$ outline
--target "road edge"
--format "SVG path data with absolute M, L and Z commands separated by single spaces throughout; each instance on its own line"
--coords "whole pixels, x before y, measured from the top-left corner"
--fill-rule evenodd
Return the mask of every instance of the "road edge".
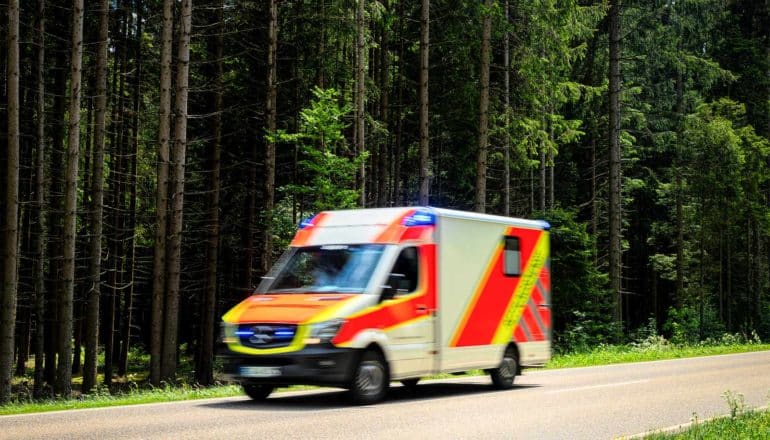
M 705 419 L 699 419 L 695 421 L 692 420 L 682 424 L 669 426 L 627 436 L 615 437 L 619 440 L 629 440 L 642 439 L 652 435 L 661 434 L 670 434 L 682 432 L 696 424 L 702 424 L 717 420 L 726 418 L 732 416 L 729 414 L 724 414 L 722 415 L 716 416 Z M 766 411 L 770 409 L 770 406 L 766 405 L 754 408 L 751 408 L 750 411 Z

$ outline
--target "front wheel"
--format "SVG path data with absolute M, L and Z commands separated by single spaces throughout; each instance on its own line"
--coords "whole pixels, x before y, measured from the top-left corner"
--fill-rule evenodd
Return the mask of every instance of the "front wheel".
M 515 377 L 518 371 L 518 357 L 514 348 L 508 347 L 505 352 L 502 361 L 498 367 L 488 371 L 491 377 L 494 387 L 502 390 L 511 389 L 514 384 Z
M 254 400 L 259 401 L 265 400 L 272 392 L 275 387 L 271 385 L 257 384 L 247 384 L 242 386 L 245 393 Z
M 363 354 L 359 363 L 356 368 L 350 388 L 350 396 L 353 402 L 359 404 L 370 404 L 375 403 L 383 399 L 386 395 L 389 384 L 389 378 L 386 364 L 382 355 L 378 352 L 372 350 L 368 350 Z

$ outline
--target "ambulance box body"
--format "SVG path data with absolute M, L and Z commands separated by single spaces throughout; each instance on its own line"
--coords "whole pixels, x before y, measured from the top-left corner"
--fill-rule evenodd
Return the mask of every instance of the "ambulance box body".
M 323 212 L 301 225 L 289 248 L 263 280 L 256 292 L 223 316 L 220 355 L 226 375 L 242 384 L 247 394 L 256 399 L 265 398 L 275 387 L 297 384 L 331 385 L 348 388 L 355 402 L 368 403 L 383 399 L 391 380 L 414 386 L 420 378 L 439 373 L 485 369 L 498 388 L 509 388 L 522 367 L 542 365 L 551 358 L 551 330 L 549 250 L 549 226 L 545 222 L 426 207 L 345 210 Z

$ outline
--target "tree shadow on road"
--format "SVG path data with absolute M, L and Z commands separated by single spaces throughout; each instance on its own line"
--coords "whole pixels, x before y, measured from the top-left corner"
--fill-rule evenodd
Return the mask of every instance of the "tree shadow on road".
M 266 401 L 254 401 L 245 396 L 240 400 L 230 400 L 223 402 L 212 402 L 202 403 L 201 406 L 213 409 L 255 411 L 309 411 L 330 410 L 356 406 L 351 403 L 345 390 L 322 388 L 320 389 L 300 392 L 274 393 Z M 484 393 L 490 394 L 507 393 L 514 393 L 530 388 L 538 388 L 540 385 L 515 385 L 513 389 L 506 391 L 496 390 L 489 384 L 451 382 L 453 383 L 424 383 L 412 388 L 393 383 L 385 400 L 377 405 L 399 404 L 404 402 L 437 400 Z

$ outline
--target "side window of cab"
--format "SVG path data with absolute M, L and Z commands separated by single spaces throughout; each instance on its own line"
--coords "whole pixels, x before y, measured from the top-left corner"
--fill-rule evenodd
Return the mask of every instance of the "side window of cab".
M 417 290 L 419 283 L 419 255 L 417 247 L 411 246 L 402 249 L 392 268 L 389 280 L 391 287 L 395 289 L 395 296 L 412 293 Z

